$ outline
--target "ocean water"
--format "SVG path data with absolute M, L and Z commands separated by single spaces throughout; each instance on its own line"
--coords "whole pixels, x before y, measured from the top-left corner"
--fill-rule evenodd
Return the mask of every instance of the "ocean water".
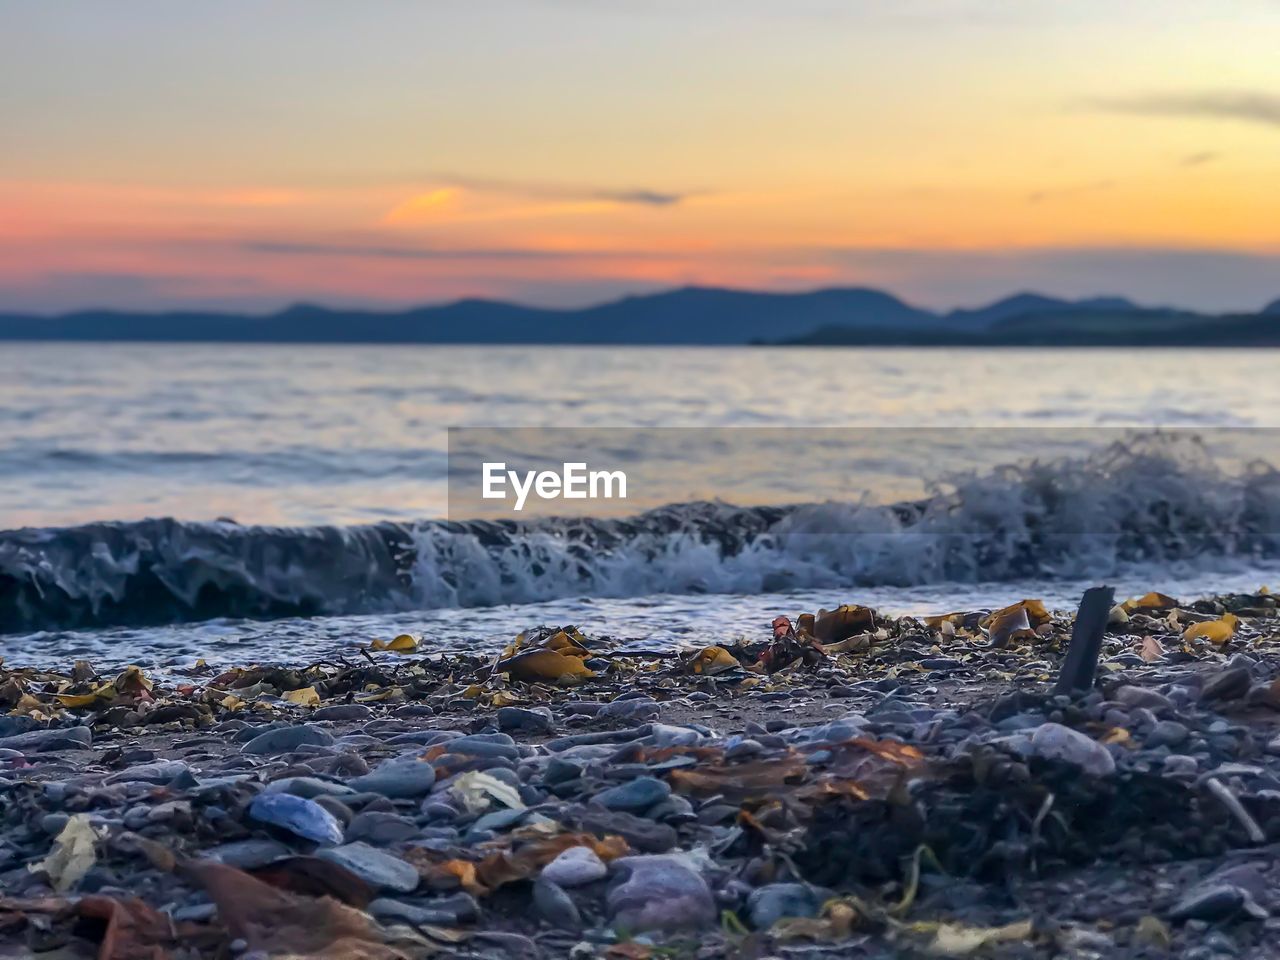
M 531 623 L 558 621 L 648 644 L 699 644 L 762 631 L 772 615 L 857 600 L 902 613 L 993 605 L 1032 594 L 1069 607 L 1085 585 L 1105 578 L 1126 592 L 1158 588 L 1183 595 L 1276 584 L 1280 543 L 1280 386 L 1268 351 L 544 348 L 90 344 L 4 344 L 0 359 L 0 652 L 10 662 L 38 662 L 73 654 L 156 665 L 193 660 L 304 659 L 396 632 L 418 632 L 441 647 L 491 646 Z M 684 487 L 626 505 L 642 518 L 539 519 L 497 527 L 470 523 L 447 488 L 450 428 L 585 428 L 679 439 L 660 472 L 679 461 Z M 727 436 L 752 467 L 724 470 Z

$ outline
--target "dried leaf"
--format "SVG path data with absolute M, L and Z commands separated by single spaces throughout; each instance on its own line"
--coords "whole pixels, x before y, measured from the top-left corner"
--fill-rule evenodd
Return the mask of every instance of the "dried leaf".
M 960 924 L 943 923 L 938 927 L 933 941 L 928 948 L 929 953 L 942 956 L 961 956 L 969 954 L 991 944 L 1014 941 L 1025 941 L 1031 937 L 1033 930 L 1031 921 L 1025 920 L 998 927 L 970 927 Z
M 279 955 L 316 960 L 404 960 L 407 954 L 386 944 L 380 931 L 367 915 L 328 897 L 310 898 L 275 888 L 231 866 L 206 860 L 195 860 L 182 865 L 179 871 L 202 886 L 217 906 L 219 917 L 232 936 L 244 939 L 250 949 L 271 956 Z
M 875 630 L 875 610 L 859 605 L 845 604 L 832 611 L 819 610 L 812 627 L 812 636 L 818 641 L 824 644 L 843 640 L 860 633 Z
M 1194 624 L 1187 628 L 1183 635 L 1184 640 L 1203 638 L 1217 645 L 1222 645 L 1229 641 L 1234 634 L 1240 620 L 1235 614 L 1227 613 L 1217 620 Z
M 374 651 L 384 651 L 400 653 L 415 653 L 418 649 L 418 640 L 409 634 L 402 634 L 389 641 L 378 639 L 372 641 L 370 649 Z
M 498 663 L 497 670 L 509 674 L 513 680 L 528 682 L 542 681 L 564 683 L 571 683 L 595 677 L 595 673 L 586 667 L 580 657 L 566 655 L 553 650 L 532 650 Z
M 310 686 L 286 692 L 283 696 L 283 699 L 291 703 L 309 707 L 316 707 L 320 705 L 321 700 L 314 686 Z
M 92 867 L 97 860 L 96 845 L 100 834 L 92 827 L 89 814 L 76 814 L 70 818 L 56 838 L 50 854 L 41 862 L 29 865 L 28 869 L 33 872 L 44 872 L 55 890 L 65 892 L 76 886 Z
M 725 648 L 718 646 L 707 646 L 700 651 L 687 663 L 687 670 L 693 673 L 713 676 L 719 674 L 740 669 L 740 665 L 737 659 Z
M 1139 649 L 1139 654 L 1144 661 L 1148 663 L 1154 662 L 1162 658 L 1165 654 L 1164 649 L 1160 642 L 1153 637 L 1149 635 L 1144 637 Z
M 462 802 L 467 812 L 476 813 L 486 810 L 495 801 L 510 809 L 523 809 L 525 805 L 516 789 L 509 784 L 482 771 L 470 771 L 460 775 L 450 787 L 451 793 Z
M 1150 592 L 1141 597 L 1125 601 L 1122 605 L 1124 609 L 1130 612 L 1137 610 L 1162 610 L 1178 606 L 1178 602 L 1173 598 L 1158 592 Z

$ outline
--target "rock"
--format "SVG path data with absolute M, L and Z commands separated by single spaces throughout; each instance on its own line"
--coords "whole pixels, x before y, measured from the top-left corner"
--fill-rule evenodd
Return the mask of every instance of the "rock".
M 533 884 L 533 902 L 539 917 L 554 928 L 575 932 L 581 931 L 583 925 L 581 916 L 571 897 L 559 886 L 543 878 L 539 878 Z
M 595 796 L 594 801 L 609 810 L 633 813 L 639 813 L 664 800 L 671 794 L 671 789 L 666 782 L 653 777 L 639 777 L 628 782 L 601 792 Z
M 1193 778 L 1199 773 L 1199 763 L 1194 757 L 1178 754 L 1173 754 L 1164 759 L 1162 771 L 1165 776 L 1181 779 L 1186 778 Z
M 365 811 L 355 816 L 347 826 L 346 831 L 347 842 L 364 841 L 375 846 L 388 846 L 417 837 L 421 831 L 417 824 L 408 818 L 394 813 L 383 811 Z
M 542 869 L 540 876 L 562 888 L 573 888 L 603 879 L 608 873 L 608 867 L 590 847 L 579 846 L 566 849 Z
M 645 697 L 616 699 L 604 705 L 597 715 L 600 716 L 626 720 L 638 723 L 657 720 L 661 712 L 661 707 L 655 700 Z
M 1126 685 L 1118 688 L 1111 694 L 1111 699 L 1131 709 L 1142 707 L 1154 710 L 1173 708 L 1173 701 L 1159 692 L 1148 688 L 1132 685 Z
M 606 894 L 611 923 L 631 931 L 661 931 L 666 932 L 695 930 L 713 925 L 717 916 L 714 898 L 704 879 L 685 857 L 679 855 L 625 856 L 614 863 L 626 879 Z
M 348 784 L 357 791 L 376 793 L 391 799 L 412 799 L 429 794 L 436 780 L 435 768 L 429 763 L 415 759 L 386 761 L 368 774 L 351 779 Z
M 584 770 L 583 766 L 557 756 L 552 756 L 548 762 L 543 775 L 544 784 L 555 785 L 571 781 L 580 778 Z
M 341 796 L 354 794 L 354 790 L 346 785 L 313 777 L 300 776 L 284 778 L 269 782 L 265 788 L 270 793 L 287 793 L 311 799 L 323 796 Z
M 1115 761 L 1107 749 L 1086 735 L 1060 724 L 1049 722 L 1037 728 L 1030 741 L 1030 746 L 1033 754 L 1043 758 L 1063 761 L 1079 767 L 1086 773 L 1096 776 L 1107 776 L 1115 772 Z
M 337 819 L 315 801 L 286 793 L 272 793 L 264 792 L 257 795 L 249 806 L 248 814 L 252 819 L 272 825 L 319 844 L 336 845 L 343 842 L 343 829 Z
M 328 746 L 333 745 L 334 739 L 328 732 L 308 724 L 282 727 L 264 732 L 245 743 L 241 750 L 242 753 L 252 755 L 277 755 L 291 752 L 305 745 Z
M 623 837 L 632 848 L 648 853 L 662 853 L 676 846 L 678 837 L 675 829 L 669 825 L 661 824 L 621 811 L 608 811 L 601 808 L 589 809 L 580 814 L 579 820 L 583 828 L 601 837 L 617 834 Z
M 810 886 L 797 883 L 773 883 L 753 890 L 748 896 L 747 909 L 752 925 L 758 930 L 768 930 L 779 920 L 785 918 L 809 918 L 817 916 L 823 902 Z
M 508 706 L 499 708 L 496 717 L 499 729 L 504 731 L 513 730 L 535 733 L 550 733 L 554 727 L 554 717 L 548 707 L 526 708 Z
M 1145 745 L 1149 748 L 1164 747 L 1176 748 L 1185 742 L 1189 736 L 1188 728 L 1180 722 L 1169 720 L 1163 720 L 1156 723 L 1146 738 Z
M 381 921 L 399 921 L 415 926 L 453 925 L 475 917 L 478 909 L 473 898 L 463 892 L 452 897 L 416 904 L 385 898 L 374 899 L 366 909 L 369 914 Z M 459 902 L 457 898 L 465 898 L 470 905 Z
M 1249 670 L 1245 666 L 1226 670 L 1209 680 L 1201 690 L 1201 700 L 1208 701 L 1237 699 L 1244 696 L 1249 692 L 1252 682 Z
M 158 785 L 165 785 L 181 775 L 188 772 L 188 765 L 182 761 L 163 760 L 154 762 L 132 766 L 113 774 L 104 779 L 104 784 L 143 782 Z
M 519 758 L 519 752 L 513 739 L 507 734 L 475 734 L 452 739 L 447 742 L 448 753 L 464 754 L 473 757 L 490 757 L 514 760 Z
M 210 848 L 203 853 L 204 857 L 244 870 L 253 870 L 292 855 L 288 847 L 274 840 L 249 839 L 229 843 Z
M 651 727 L 646 741 L 656 746 L 663 747 L 695 745 L 705 739 L 698 731 L 685 727 L 655 723 Z
M 32 730 L 0 739 L 0 748 L 20 751 L 26 753 L 49 752 L 49 751 L 85 749 L 91 746 L 93 738 L 91 729 L 87 726 Z
M 344 867 L 377 889 L 405 893 L 413 891 L 418 885 L 420 877 L 416 869 L 405 861 L 361 842 L 355 842 L 340 846 L 330 847 L 317 852 L 317 856 Z
M 313 721 L 344 721 L 361 720 L 369 718 L 372 714 L 371 708 L 364 704 L 353 704 L 337 704 L 321 707 L 313 711 L 310 716 Z
M 1176 920 L 1202 920 L 1211 922 L 1229 919 L 1242 911 L 1257 919 L 1265 919 L 1270 914 L 1255 901 L 1251 895 L 1241 887 L 1228 883 L 1205 883 L 1194 888 L 1171 909 L 1170 918 Z

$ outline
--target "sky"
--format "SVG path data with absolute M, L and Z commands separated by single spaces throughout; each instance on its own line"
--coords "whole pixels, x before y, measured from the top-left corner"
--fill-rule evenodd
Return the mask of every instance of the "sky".
M 226 0 L 201 4 L 163 0 L 0 0 L 0 310 L 59 311 L 87 307 L 272 309 L 298 301 L 345 305 L 431 303 L 472 295 L 567 306 L 690 283 L 782 290 L 835 286 L 879 286 L 925 307 L 971 306 L 1025 288 L 1065 296 L 1112 294 L 1200 309 L 1251 310 L 1280 295 L 1280 0 L 881 0 Z

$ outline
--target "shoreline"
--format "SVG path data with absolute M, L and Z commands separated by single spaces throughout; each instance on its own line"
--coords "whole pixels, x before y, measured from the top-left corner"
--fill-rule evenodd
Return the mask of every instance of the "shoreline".
M 420 656 L 412 637 L 302 669 L 262 666 L 217 675 L 206 668 L 161 684 L 134 670 L 96 678 L 85 664 L 63 672 L 0 667 L 0 931 L 0 954 L 53 942 L 67 956 L 128 957 L 142 943 L 164 957 L 272 956 L 783 956 L 815 950 L 856 957 L 917 955 L 1076 956 L 1260 956 L 1280 937 L 1280 864 L 1280 627 L 1274 598 L 1260 593 L 1180 604 L 1153 594 L 1109 622 L 1095 688 L 1079 698 L 1051 694 L 1072 623 L 1029 602 L 1001 611 L 889 620 L 858 606 L 776 627 L 737 647 L 623 656 L 567 627 L 522 636 L 503 657 Z

